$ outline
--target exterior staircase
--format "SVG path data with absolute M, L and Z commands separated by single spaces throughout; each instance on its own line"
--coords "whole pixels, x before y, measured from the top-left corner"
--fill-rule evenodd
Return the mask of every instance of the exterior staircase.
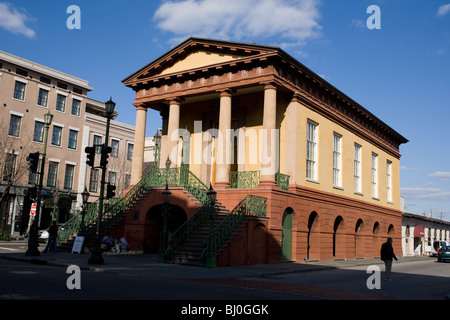
M 187 197 L 196 202 L 201 206 L 183 225 L 170 236 L 167 242 L 168 246 L 164 252 L 165 261 L 175 263 L 214 267 L 216 258 L 246 222 L 247 216 L 266 216 L 266 204 L 267 198 L 248 195 L 230 212 L 220 203 L 215 203 L 213 207 L 209 201 L 207 193 L 209 188 L 190 171 L 183 163 L 181 167 L 168 169 L 154 168 L 137 184 L 122 197 L 108 200 L 104 202 L 104 211 L 101 224 L 100 235 L 112 229 L 125 219 L 125 214 L 131 210 L 145 197 L 151 192 L 153 187 L 161 187 L 167 184 L 182 186 Z M 86 206 L 81 213 L 77 214 L 60 227 L 58 238 L 58 248 L 70 252 L 75 238 L 79 234 L 85 237 L 84 247 L 93 247 L 97 226 L 98 203 L 97 201 Z

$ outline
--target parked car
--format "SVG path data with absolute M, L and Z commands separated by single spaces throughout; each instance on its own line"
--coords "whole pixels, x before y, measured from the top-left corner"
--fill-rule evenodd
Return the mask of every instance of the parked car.
M 437 253 L 440 248 L 444 246 L 450 246 L 450 241 L 434 241 L 432 250 L 431 252 L 432 256 L 437 256 Z
M 440 248 L 437 253 L 438 262 L 442 261 L 446 262 L 446 260 L 450 260 L 450 246 L 444 246 Z
M 41 242 L 46 242 L 48 241 L 49 233 L 48 235 L 48 230 L 39 230 L 38 235 L 38 241 Z

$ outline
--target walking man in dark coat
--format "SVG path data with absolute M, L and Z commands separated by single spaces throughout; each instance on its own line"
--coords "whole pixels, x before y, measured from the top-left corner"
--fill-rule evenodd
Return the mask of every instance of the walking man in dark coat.
M 382 245 L 380 255 L 385 264 L 385 280 L 387 281 L 391 281 L 390 277 L 391 273 L 392 265 L 392 261 L 393 257 L 397 262 L 398 260 L 394 252 L 392 245 L 393 240 L 390 236 L 386 242 Z

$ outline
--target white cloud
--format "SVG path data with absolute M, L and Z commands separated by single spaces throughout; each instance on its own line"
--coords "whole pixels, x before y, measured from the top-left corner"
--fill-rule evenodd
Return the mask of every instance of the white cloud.
M 425 200 L 446 201 L 450 201 L 450 191 L 446 191 L 439 188 L 434 188 L 409 187 L 405 188 L 401 188 L 401 195 L 405 197 L 405 198 Z
M 35 32 L 30 28 L 26 26 L 26 21 L 31 19 L 24 13 L 13 7 L 13 5 L 6 2 L 0 2 L 0 27 L 5 29 L 16 34 L 21 34 L 31 38 L 35 37 Z
M 449 13 L 450 11 L 450 4 L 446 4 L 444 5 L 443 5 L 439 7 L 437 15 L 439 16 L 443 16 Z
M 320 15 L 318 8 L 318 0 L 220 0 L 182 0 L 180 1 L 166 1 L 158 8 L 154 15 L 154 19 L 160 29 L 173 33 L 179 39 L 193 36 L 226 40 L 251 41 L 256 37 L 277 37 L 282 42 L 288 45 L 297 44 L 302 44 L 307 40 L 318 36 L 321 28 L 318 22 Z
M 440 178 L 443 179 L 449 179 L 450 177 L 450 172 L 435 172 L 430 174 L 429 175 L 429 176 L 434 177 Z

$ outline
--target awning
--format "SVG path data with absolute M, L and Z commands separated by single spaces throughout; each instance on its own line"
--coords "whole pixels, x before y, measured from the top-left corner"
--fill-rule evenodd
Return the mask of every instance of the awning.
M 416 227 L 415 225 L 414 232 L 414 237 L 424 237 L 425 235 L 424 230 L 424 226 L 422 225 L 417 225 Z

